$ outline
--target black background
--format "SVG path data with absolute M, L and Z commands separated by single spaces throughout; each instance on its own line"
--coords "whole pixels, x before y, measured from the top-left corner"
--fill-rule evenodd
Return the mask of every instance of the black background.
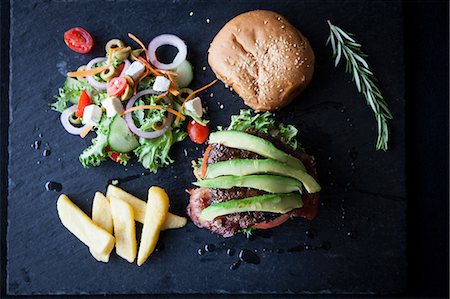
M 408 183 L 408 237 L 409 287 L 406 296 L 439 297 L 448 296 L 448 53 L 448 2 L 415 2 L 405 4 L 405 39 L 407 124 L 407 161 Z M 4 37 L 8 35 L 8 4 L 1 1 L 2 36 L 1 59 L 2 104 L 1 109 L 1 134 L 3 142 L 7 134 L 7 98 L 8 70 L 5 66 L 8 62 L 8 47 Z M 3 144 L 1 153 L 2 177 L 2 277 L 2 296 L 5 291 L 5 244 L 6 204 L 4 194 L 7 182 L 6 169 L 7 153 Z

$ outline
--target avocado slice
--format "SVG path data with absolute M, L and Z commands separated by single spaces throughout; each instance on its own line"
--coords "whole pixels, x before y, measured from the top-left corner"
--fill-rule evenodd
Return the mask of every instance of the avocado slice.
M 215 163 L 208 166 L 206 174 L 206 179 L 215 178 L 221 176 L 233 175 L 242 176 L 254 174 L 262 174 L 264 173 L 281 175 L 297 179 L 302 182 L 308 192 L 313 193 L 319 192 L 321 189 L 320 185 L 316 182 L 314 178 L 304 171 L 275 160 L 269 159 L 253 160 L 255 159 L 235 159 Z
M 209 144 L 218 143 L 228 147 L 254 152 L 264 157 L 279 161 L 287 164 L 291 166 L 306 171 L 305 167 L 300 160 L 275 147 L 272 143 L 260 137 L 243 132 L 230 130 L 228 131 L 219 131 L 211 133 L 209 139 Z
M 200 215 L 200 219 L 210 221 L 219 216 L 235 213 L 242 212 L 257 211 L 279 213 L 285 213 L 297 208 L 301 208 L 303 204 L 301 196 L 299 193 L 289 193 L 285 194 L 268 194 L 236 200 L 231 200 L 226 202 L 222 202 L 211 205 L 203 210 Z
M 258 175 L 236 176 L 227 175 L 192 183 L 195 185 L 201 187 L 218 188 L 227 189 L 235 187 L 243 187 L 252 188 L 265 191 L 271 193 L 286 193 L 298 191 L 301 191 L 302 183 L 295 179 L 288 177 L 273 175 Z

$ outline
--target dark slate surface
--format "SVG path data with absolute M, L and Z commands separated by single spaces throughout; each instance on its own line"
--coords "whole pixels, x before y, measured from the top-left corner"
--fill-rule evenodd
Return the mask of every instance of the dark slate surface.
M 401 4 L 391 2 L 318 2 L 227 1 L 189 2 L 105 1 L 12 1 L 9 166 L 7 292 L 11 294 L 260 293 L 397 293 L 406 289 L 406 261 L 405 254 L 406 214 L 404 143 L 404 83 L 402 17 Z M 154 254 L 143 267 L 131 265 L 113 254 L 109 264 L 96 263 L 87 249 L 60 224 L 56 211 L 58 193 L 45 191 L 45 184 L 49 179 L 61 183 L 66 194 L 88 214 L 95 191 L 104 191 L 108 180 L 142 173 L 144 169 L 139 164 L 125 168 L 109 162 L 96 169 L 82 169 L 77 156 L 90 141 L 67 135 L 59 123 L 59 114 L 49 110 L 48 104 L 64 80 L 64 73 L 103 53 L 103 46 L 109 38 L 119 37 L 127 40 L 125 32 L 132 32 L 146 41 L 166 31 L 184 38 L 189 46 L 189 57 L 196 68 L 194 88 L 215 78 L 209 67 L 205 72 L 207 48 L 214 35 L 226 21 L 239 13 L 258 8 L 273 9 L 286 16 L 308 37 L 316 54 L 316 72 L 309 87 L 294 105 L 276 114 L 281 121 L 297 125 L 301 132 L 300 140 L 317 159 L 324 204 L 317 219 L 310 223 L 299 218 L 274 230 L 271 238 L 257 238 L 252 241 L 240 236 L 225 240 L 190 224 L 180 230 L 164 232 L 161 239 L 165 249 Z M 391 150 L 386 153 L 374 151 L 376 128 L 372 113 L 341 68 L 334 69 L 329 48 L 324 45 L 328 33 L 327 18 L 355 33 L 369 55 L 372 67 L 380 79 L 383 92 L 393 111 Z M 190 160 L 202 154 L 203 146 L 195 147 L 187 140 L 174 147 L 172 154 L 177 163 L 154 174 L 121 184 L 127 190 L 143 198 L 149 185 L 159 185 L 165 188 L 171 197 L 171 211 L 182 215 L 189 198 L 184 191 L 192 180 Z M 202 96 L 206 99 L 211 91 L 215 96 L 208 99 L 212 127 L 228 124 L 230 116 L 244 107 L 239 98 L 220 83 Z M 94 50 L 90 55 L 79 55 L 67 49 L 62 38 L 64 31 L 74 26 L 82 26 L 91 32 L 96 42 Z M 222 243 L 228 248 L 257 250 L 262 262 L 258 265 L 243 264 L 236 272 L 228 268 L 238 258 L 226 256 Z M 311 246 L 319 246 L 323 242 L 330 242 L 331 249 L 286 253 L 287 249 L 306 243 Z M 217 250 L 199 257 L 196 250 L 208 243 L 216 244 Z M 314 239 L 308 238 L 304 232 L 311 227 L 318 233 Z M 42 141 L 41 149 L 35 150 L 31 146 L 37 139 Z M 44 158 L 42 154 L 45 148 L 51 149 L 51 155 Z M 357 231 L 355 240 L 346 235 L 351 231 Z

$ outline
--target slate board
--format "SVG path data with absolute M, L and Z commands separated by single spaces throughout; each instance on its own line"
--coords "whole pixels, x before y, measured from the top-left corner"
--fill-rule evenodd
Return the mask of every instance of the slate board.
M 406 220 L 403 31 L 401 2 L 340 1 L 332 2 L 310 1 L 171 1 L 12 1 L 11 7 L 9 169 L 7 249 L 7 293 L 17 295 L 44 294 L 175 294 L 262 293 L 279 294 L 320 293 L 366 293 L 387 294 L 403 292 L 406 287 Z M 299 28 L 310 41 L 316 55 L 316 70 L 311 84 L 295 103 L 275 114 L 279 120 L 296 125 L 300 131 L 300 141 L 316 158 L 320 177 L 322 205 L 319 216 L 312 223 L 298 218 L 274 230 L 272 237 L 249 240 L 241 235 L 227 240 L 197 228 L 191 222 L 183 229 L 164 232 L 161 237 L 164 249 L 154 254 L 143 267 L 132 265 L 113 254 L 109 264 L 95 263 L 88 250 L 61 225 L 56 212 L 57 192 L 45 192 L 45 183 L 50 180 L 62 183 L 64 192 L 88 214 L 95 191 L 105 191 L 108 180 L 142 173 L 144 169 L 138 164 L 125 168 L 108 161 L 98 168 L 82 169 L 77 156 L 91 142 L 66 134 L 59 122 L 59 114 L 50 110 L 48 104 L 64 80 L 64 73 L 103 53 L 103 46 L 111 38 L 118 37 L 128 41 L 126 33 L 131 32 L 147 41 L 158 34 L 170 32 L 181 36 L 189 46 L 189 58 L 195 66 L 194 88 L 212 80 L 214 75 L 207 65 L 207 49 L 215 33 L 234 15 L 253 9 L 277 10 Z M 379 77 L 382 91 L 395 117 L 391 124 L 391 151 L 375 152 L 376 125 L 372 113 L 341 67 L 334 69 L 330 48 L 324 45 L 328 35 L 327 19 L 354 33 L 369 54 L 372 68 Z M 171 212 L 184 215 L 189 196 L 184 191 L 193 179 L 189 162 L 202 154 L 203 146 L 197 147 L 187 140 L 173 147 L 172 156 L 178 162 L 154 174 L 121 184 L 124 189 L 144 198 L 149 185 L 161 185 L 171 196 Z M 215 96 L 208 99 L 211 127 L 228 124 L 230 116 L 244 107 L 237 95 L 218 84 L 202 96 L 207 99 L 211 91 Z M 78 55 L 66 48 L 62 37 L 65 30 L 80 25 L 93 34 L 97 46 L 89 55 Z M 233 272 L 228 268 L 238 258 L 225 255 L 225 248 L 257 250 L 262 262 L 258 265 L 243 264 Z M 318 246 L 330 241 L 331 249 L 288 253 L 287 249 L 300 245 Z M 209 243 L 217 245 L 215 251 L 199 257 L 197 250 Z M 316 238 L 308 238 L 305 233 L 310 227 L 317 232 Z M 30 147 L 37 139 L 43 143 L 39 151 Z M 51 156 L 42 157 L 45 148 L 51 149 Z M 346 235 L 356 231 L 353 239 Z

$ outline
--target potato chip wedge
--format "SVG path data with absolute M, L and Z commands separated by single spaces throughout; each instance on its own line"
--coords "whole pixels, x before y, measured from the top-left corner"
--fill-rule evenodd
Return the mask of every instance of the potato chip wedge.
M 111 234 L 113 233 L 113 222 L 111 213 L 110 204 L 109 200 L 100 192 L 96 192 L 93 200 L 92 211 L 92 219 L 95 224 L 104 229 Z M 96 252 L 90 247 L 90 251 L 92 255 L 97 261 L 108 262 L 110 254 L 103 254 Z
M 123 258 L 132 264 L 136 258 L 137 248 L 136 233 L 134 217 L 134 212 L 132 206 L 126 202 L 120 199 L 113 197 L 109 197 L 114 229 L 114 233 L 116 240 L 116 251 L 117 255 Z
M 160 230 L 166 220 L 169 207 L 169 198 L 166 192 L 160 187 L 152 186 L 148 192 L 148 199 L 146 207 L 145 216 L 137 261 L 137 265 L 140 266 L 146 261 L 155 248 L 159 238 Z
M 106 196 L 107 198 L 111 197 L 115 197 L 127 202 L 132 206 L 134 210 L 135 220 L 141 223 L 144 223 L 146 207 L 146 202 L 132 195 L 118 187 L 113 185 L 109 185 L 107 189 Z M 178 216 L 170 213 L 168 213 L 166 220 L 163 226 L 162 230 L 169 229 L 173 229 L 180 228 L 186 225 L 187 221 L 185 217 Z
M 66 195 L 62 194 L 58 199 L 57 204 L 57 209 L 59 217 L 63 225 L 80 240 L 90 248 L 102 255 L 109 255 L 114 247 L 115 238 L 108 232 L 94 223 L 84 212 L 69 199 Z

